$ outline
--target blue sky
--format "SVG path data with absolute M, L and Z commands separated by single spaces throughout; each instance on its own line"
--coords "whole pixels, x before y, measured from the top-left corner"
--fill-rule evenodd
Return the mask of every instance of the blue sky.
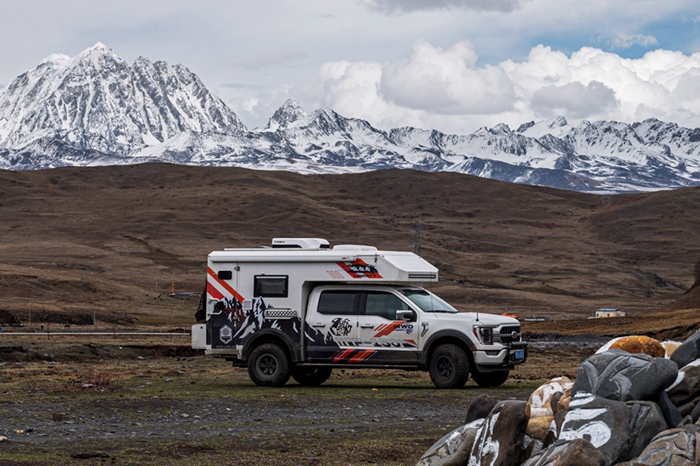
M 73 55 L 101 41 L 130 63 L 142 54 L 148 58 L 187 65 L 251 127 L 264 126 L 270 116 L 288 97 L 296 100 L 309 111 L 329 106 L 345 116 L 363 118 L 382 128 L 410 125 L 462 134 L 503 122 L 515 127 L 523 122 L 565 116 L 569 121 L 607 119 L 631 122 L 653 117 L 687 126 L 700 126 L 700 31 L 700 2 L 688 0 L 283 0 L 252 1 L 230 0 L 125 0 L 117 3 L 104 0 L 3 0 L 0 31 L 0 85 L 5 85 L 52 53 Z

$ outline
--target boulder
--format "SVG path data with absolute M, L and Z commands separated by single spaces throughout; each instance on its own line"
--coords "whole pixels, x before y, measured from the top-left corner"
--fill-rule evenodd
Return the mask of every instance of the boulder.
M 571 381 L 568 377 L 557 377 L 544 384 L 538 388 L 530 395 L 526 409 L 526 415 L 531 418 L 544 417 L 550 417 L 554 415 L 554 410 L 552 406 L 553 398 L 555 394 L 562 393 L 573 385 Z
M 569 387 L 568 387 L 562 394 L 557 403 L 557 407 L 556 411 L 563 410 L 568 410 L 571 399 L 571 395 L 573 384 Z
M 611 344 L 609 349 L 617 349 L 636 354 L 646 354 L 653 357 L 665 357 L 666 352 L 662 344 L 658 340 L 645 336 L 626 336 L 618 339 Z
M 527 435 L 535 439 L 544 440 L 546 436 L 554 419 L 553 415 L 548 417 L 544 417 L 530 418 L 527 425 L 526 432 Z
M 682 344 L 681 342 L 673 341 L 663 341 L 661 343 L 665 350 L 666 354 L 665 358 L 670 358 L 670 357 L 677 348 Z
M 626 464 L 638 466 L 695 466 L 700 464 L 700 453 L 698 448 L 700 439 L 697 426 L 689 425 L 682 428 L 676 428 L 667 430 L 659 433 L 635 460 Z
M 568 412 L 565 417 L 557 441 L 568 441 L 578 439 L 586 439 L 606 457 L 606 464 L 611 465 L 619 461 L 628 461 L 641 452 L 646 444 L 657 434 L 667 428 L 663 414 L 660 409 L 655 403 L 646 401 L 634 401 L 626 403 L 604 398 L 579 391 L 573 398 Z
M 509 400 L 500 402 L 496 405 L 479 429 L 467 464 L 471 466 L 512 466 L 518 464 L 525 435 L 528 419 L 525 414 L 526 402 Z
M 535 439 L 526 434 L 523 441 L 523 445 L 521 453 L 518 464 L 522 464 L 532 457 L 540 453 L 543 449 L 543 443 L 541 440 Z
M 691 362 L 680 368 L 676 380 L 666 390 L 671 401 L 678 407 L 691 401 L 700 394 L 700 359 Z
M 655 436 L 669 427 L 659 406 L 655 403 L 648 401 L 632 401 L 627 403 L 629 416 L 630 436 L 628 445 L 629 449 L 625 452 L 624 459 L 630 459 L 638 456 Z
M 612 345 L 624 337 L 617 337 L 610 340 L 604 345 L 597 350 L 595 354 L 599 354 L 608 351 Z
M 678 367 L 683 367 L 695 360 L 700 358 L 700 330 L 692 335 L 676 348 L 670 357 L 670 359 L 678 364 Z
M 652 400 L 658 405 L 662 412 L 669 428 L 676 427 L 679 425 L 684 415 L 688 415 L 692 410 L 692 406 L 688 411 L 690 412 L 683 413 L 673 404 L 669 397 L 667 392 L 663 391 L 657 398 Z
M 558 411 L 554 417 L 552 422 L 543 442 L 543 448 L 547 448 L 555 442 L 558 438 L 568 410 L 563 409 Z
M 531 457 L 528 461 L 522 463 L 522 466 L 608 466 L 605 456 L 599 451 L 587 439 L 575 439 L 567 441 L 559 441 L 540 453 Z
M 621 401 L 652 399 L 673 383 L 677 376 L 678 368 L 673 361 L 661 358 L 654 358 L 645 354 L 632 354 L 619 350 L 610 350 L 602 353 L 595 354 L 583 362 L 579 368 L 576 380 L 572 388 L 572 396 L 575 397 L 577 393 L 582 392 L 592 394 L 612 400 Z
M 454 430 L 440 439 L 429 449 L 424 453 L 417 464 L 417 466 L 461 466 L 465 464 L 471 451 L 477 431 L 484 421 L 484 419 L 479 419 L 462 426 Z
M 482 394 L 473 399 L 468 406 L 465 420 L 465 424 L 468 424 L 478 419 L 483 419 L 487 417 L 496 404 L 495 400 L 489 394 Z

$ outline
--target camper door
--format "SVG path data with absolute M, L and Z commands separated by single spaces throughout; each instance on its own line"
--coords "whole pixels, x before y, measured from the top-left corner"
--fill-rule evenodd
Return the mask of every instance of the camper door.
M 238 264 L 230 263 L 217 264 L 218 270 L 208 268 L 207 293 L 207 303 L 209 319 L 207 327 L 209 331 L 208 339 L 213 349 L 235 348 L 240 339 L 238 335 L 241 327 L 245 320 L 246 314 L 243 308 L 244 298 L 238 291 Z

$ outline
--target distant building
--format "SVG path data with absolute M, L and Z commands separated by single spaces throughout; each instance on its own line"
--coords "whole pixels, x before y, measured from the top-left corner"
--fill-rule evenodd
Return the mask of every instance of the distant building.
M 595 313 L 595 318 L 601 318 L 618 317 L 630 315 L 625 311 L 618 308 L 599 308 Z

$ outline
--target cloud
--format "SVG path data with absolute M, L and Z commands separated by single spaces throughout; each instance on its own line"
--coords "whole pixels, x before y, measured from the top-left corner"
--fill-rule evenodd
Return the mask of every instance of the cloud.
M 232 66 L 249 70 L 257 70 L 285 63 L 292 62 L 307 58 L 306 54 L 292 50 L 276 50 L 255 54 L 245 55 L 232 61 Z
M 562 86 L 545 86 L 534 93 L 531 100 L 531 105 L 536 114 L 548 118 L 559 115 L 567 115 L 577 118 L 586 118 L 590 116 L 603 114 L 612 109 L 618 104 L 613 90 L 598 81 L 591 81 L 586 87 L 580 82 L 576 81 Z
M 652 51 L 637 59 L 627 59 L 613 53 L 590 47 L 584 47 L 570 55 L 541 45 L 532 48 L 526 58 L 520 61 L 507 60 L 495 65 L 479 66 L 476 52 L 469 43 L 459 42 L 445 51 L 421 39 L 415 43 L 409 58 L 388 63 L 339 61 L 325 63 L 320 70 L 321 104 L 349 117 L 363 118 L 384 129 L 407 125 L 465 134 L 478 128 L 504 122 L 514 127 L 525 121 L 561 115 L 572 121 L 583 119 L 601 119 L 632 122 L 652 117 L 693 127 L 700 126 L 700 53 L 686 55 L 680 52 L 661 50 Z
M 610 42 L 611 46 L 616 49 L 628 49 L 636 45 L 648 48 L 649 47 L 660 44 L 654 36 L 641 34 L 631 35 L 624 33 L 618 33 Z
M 452 8 L 459 9 L 510 12 L 520 7 L 521 0 L 359 0 L 365 5 L 371 9 L 385 13 L 408 13 L 416 11 L 442 10 Z
M 482 68 L 475 68 L 477 56 L 470 43 L 460 42 L 446 50 L 434 47 L 422 39 L 414 44 L 410 59 L 385 66 L 382 73 L 380 85 L 383 96 L 389 101 L 401 106 L 418 109 L 440 114 L 486 114 L 503 112 L 512 108 L 515 96 L 510 82 L 501 68 L 488 65 Z

